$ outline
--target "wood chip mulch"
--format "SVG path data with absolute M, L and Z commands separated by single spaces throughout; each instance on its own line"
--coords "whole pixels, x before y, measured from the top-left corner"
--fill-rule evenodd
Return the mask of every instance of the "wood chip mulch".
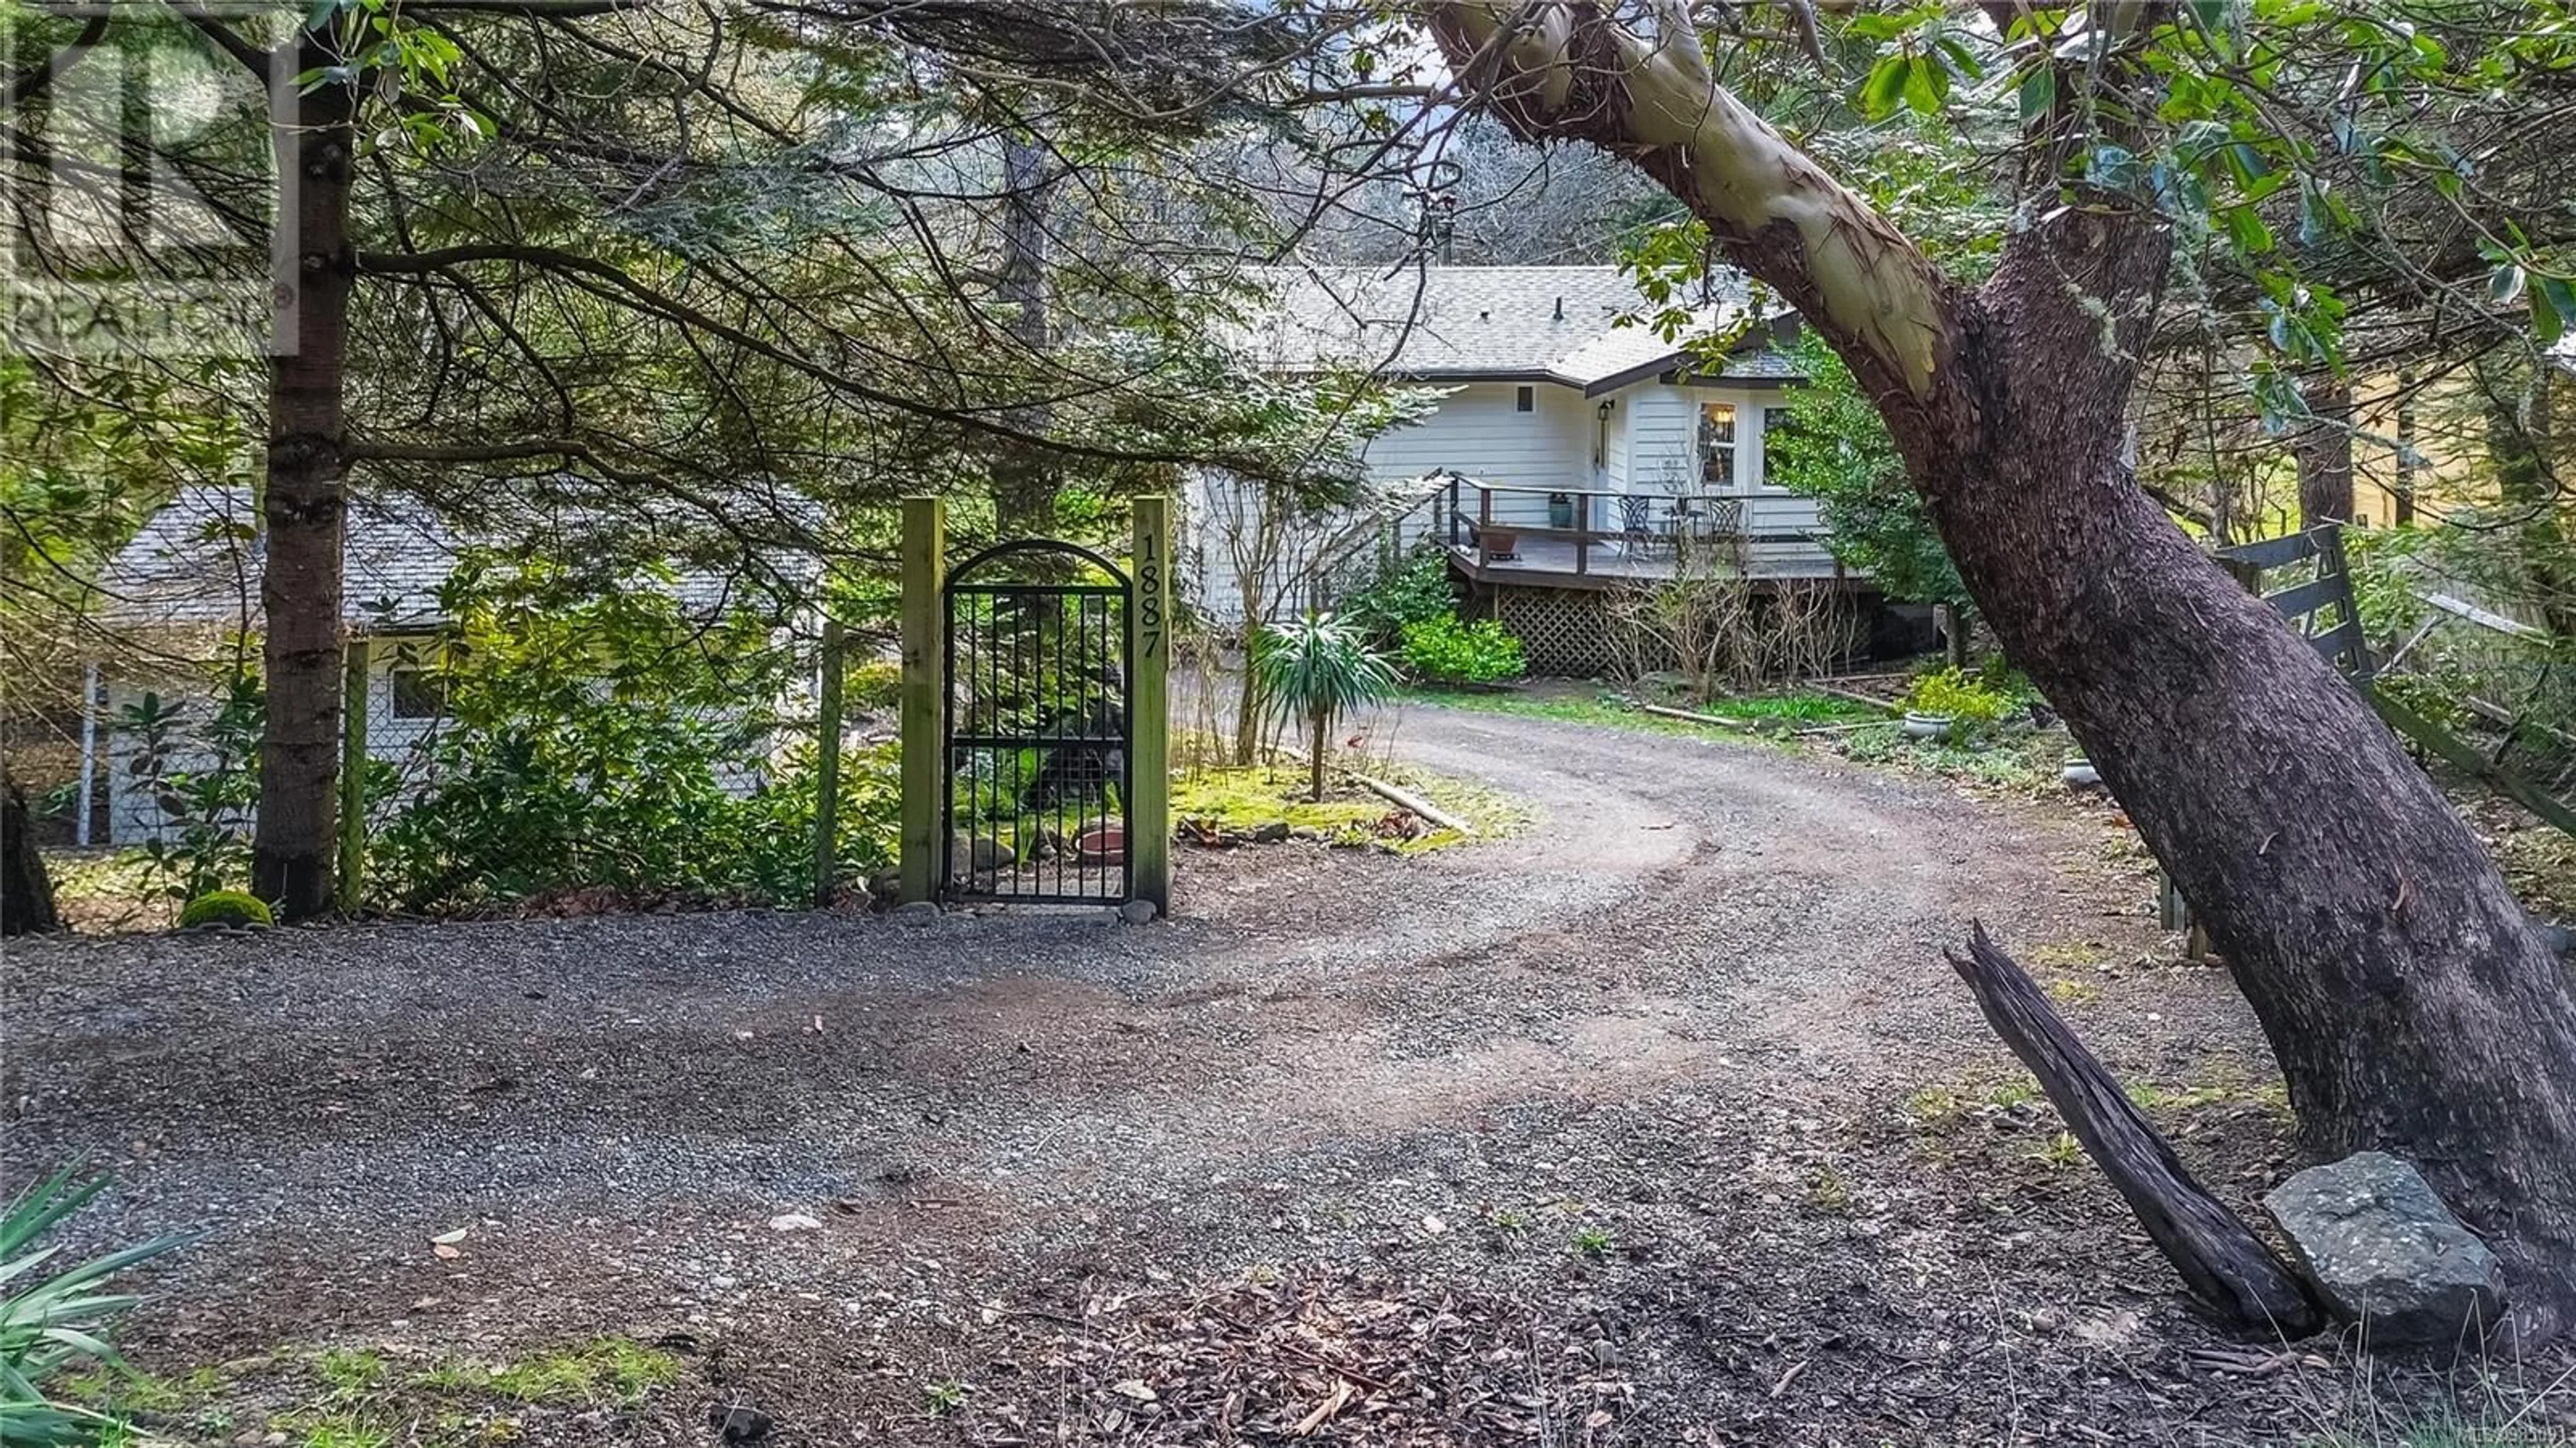
M 1267 1281 L 1242 1281 L 1200 1293 L 1156 1290 L 1090 1299 L 1080 1315 L 1011 1314 L 1028 1333 L 1006 1354 L 1025 1386 L 1016 1394 L 994 1389 L 976 1406 L 969 1441 L 985 1444 L 1225 1445 L 1284 1442 L 1367 1443 L 1374 1448 L 1523 1441 L 1574 1444 L 1608 1441 L 1635 1397 L 1605 1346 L 1578 1344 L 1511 1302 L 1452 1293 L 1417 1295 L 1398 1283 L 1367 1278 L 1311 1275 Z

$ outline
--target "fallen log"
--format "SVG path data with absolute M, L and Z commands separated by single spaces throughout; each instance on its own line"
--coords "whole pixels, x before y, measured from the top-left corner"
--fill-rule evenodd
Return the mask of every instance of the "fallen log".
M 1758 721 L 1652 704 L 1639 704 L 1640 711 L 1656 716 L 1689 722 L 1747 731 L 1757 731 L 1762 727 Z
M 2193 1298 L 2229 1323 L 2279 1339 L 2303 1338 L 2324 1326 L 2324 1315 L 2307 1282 L 2224 1205 L 2199 1185 L 2110 1074 L 2077 1038 L 2021 966 L 1997 948 L 1977 922 L 1965 956 L 1945 949 L 1945 958 L 1972 990 L 1989 1024 L 2033 1075 L 2090 1157 L 2126 1201 L 2151 1240 L 2179 1273 Z
M 1472 836 L 1476 831 L 1470 822 L 1438 808 L 1416 793 L 1387 782 L 1366 775 L 1354 773 L 1351 778 L 1366 789 L 1430 822 L 1434 826 L 1451 830 L 1461 835 Z

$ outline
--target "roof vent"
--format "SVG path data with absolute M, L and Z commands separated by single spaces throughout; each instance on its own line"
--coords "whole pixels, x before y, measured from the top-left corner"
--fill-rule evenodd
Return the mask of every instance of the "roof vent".
M 1478 315 L 1480 321 L 1490 321 L 1491 314 L 1489 309 L 1480 309 Z
M 1560 322 L 1565 320 L 1564 298 L 1560 295 L 1555 298 L 1554 320 Z

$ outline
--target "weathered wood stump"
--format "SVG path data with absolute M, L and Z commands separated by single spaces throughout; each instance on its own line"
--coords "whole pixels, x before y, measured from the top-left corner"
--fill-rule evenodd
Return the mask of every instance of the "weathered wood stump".
M 1945 950 L 1946 959 L 1973 991 L 1989 1024 L 2031 1072 L 2098 1168 L 2122 1195 L 2159 1251 L 2174 1265 L 2194 1299 L 2232 1325 L 2284 1338 L 2302 1338 L 2322 1328 L 2325 1318 L 2306 1281 L 2221 1202 L 2199 1185 L 2110 1074 L 2073 1033 L 2021 966 L 1995 946 L 1980 924 L 1974 924 L 1966 955 Z
M 32 820 L 22 787 L 15 782 L 0 778 L 0 935 L 16 935 L 59 930 L 60 924 L 52 888 L 31 832 Z

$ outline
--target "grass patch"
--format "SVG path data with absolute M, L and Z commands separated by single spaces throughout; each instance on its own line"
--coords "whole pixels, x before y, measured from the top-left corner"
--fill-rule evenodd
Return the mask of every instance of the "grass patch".
M 2060 731 L 2011 730 L 1978 745 L 1914 739 L 1905 735 L 1900 723 L 1891 722 L 1839 735 L 1838 751 L 1852 762 L 1939 778 L 1971 786 L 2026 791 L 2064 791 L 2063 765 L 2073 743 Z
M 234 1440 L 245 1428 L 262 1439 L 278 1435 L 292 1448 L 472 1448 L 518 1440 L 537 1415 L 631 1409 L 681 1377 L 677 1358 L 623 1337 L 602 1337 L 567 1348 L 542 1351 L 506 1361 L 427 1357 L 370 1346 L 332 1346 L 317 1352 L 287 1352 L 174 1376 L 100 1370 L 71 1380 L 72 1393 L 123 1423 L 104 1445 Z
M 677 1375 L 677 1362 L 669 1355 L 620 1337 L 601 1337 L 570 1351 L 535 1355 L 504 1366 L 490 1375 L 490 1391 L 522 1403 L 585 1406 L 626 1406 L 642 1399 L 651 1389 L 671 1382 Z
M 2087 1005 L 2097 1001 L 2101 994 L 2100 988 L 2093 983 L 2066 977 L 2053 977 L 2046 982 L 2045 991 L 2053 1002 L 2062 1006 Z
M 1700 737 L 1748 737 L 1722 734 L 1710 726 L 1643 713 L 1615 694 L 1605 693 L 1596 696 L 1457 693 L 1415 689 L 1402 696 L 1409 702 L 1487 713 L 1553 720 L 1641 732 Z
M 1791 691 L 1781 693 L 1720 698 L 1702 706 L 1703 712 L 1741 719 L 1781 720 L 1799 724 L 1821 725 L 1882 720 L 1888 718 L 1886 710 L 1825 694 Z

